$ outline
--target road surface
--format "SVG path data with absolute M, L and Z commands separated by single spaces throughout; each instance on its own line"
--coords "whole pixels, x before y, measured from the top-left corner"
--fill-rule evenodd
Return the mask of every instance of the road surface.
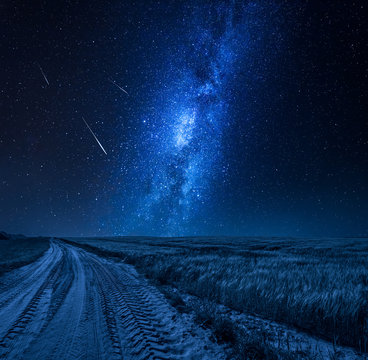
M 107 260 L 58 240 L 52 239 L 50 249 L 36 262 L 11 272 L 0 278 L 0 358 L 5 359 L 179 359 L 223 359 L 224 355 L 220 347 L 210 342 L 206 334 L 196 327 L 189 318 L 180 315 L 170 307 L 161 293 L 136 273 L 132 266 Z

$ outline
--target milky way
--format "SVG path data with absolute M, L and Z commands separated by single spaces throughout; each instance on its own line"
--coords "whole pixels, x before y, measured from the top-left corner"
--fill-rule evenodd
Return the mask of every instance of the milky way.
M 150 140 L 142 139 L 148 148 L 144 153 L 141 165 L 147 192 L 140 197 L 137 211 L 133 216 L 138 216 L 138 224 L 134 218 L 134 226 L 142 226 L 160 234 L 175 235 L 194 230 L 190 228 L 191 220 L 196 217 L 198 209 L 209 206 L 212 181 L 220 172 L 226 171 L 226 167 L 220 166 L 222 153 L 222 135 L 225 127 L 232 126 L 227 111 L 232 83 L 237 80 L 234 65 L 239 58 L 246 56 L 248 49 L 249 28 L 256 19 L 254 12 L 259 6 L 252 3 L 245 7 L 233 4 L 227 5 L 211 5 L 192 10 L 193 31 L 188 34 L 188 47 L 174 55 L 181 60 L 168 59 L 168 71 L 179 75 L 156 94 L 159 98 L 164 93 L 164 103 L 157 103 L 153 119 L 145 120 L 149 131 L 143 131 L 144 136 L 149 136 Z
M 368 62 L 366 55 L 366 3 L 353 1 L 225 0 L 66 1 L 5 1 L 0 16 L 3 31 L 0 64 L 2 71 L 0 153 L 0 230 L 16 233 L 68 236 L 79 235 L 239 235 L 346 236 L 367 234 L 368 180 L 366 85 Z M 87 121 L 103 148 L 89 132 L 81 117 Z

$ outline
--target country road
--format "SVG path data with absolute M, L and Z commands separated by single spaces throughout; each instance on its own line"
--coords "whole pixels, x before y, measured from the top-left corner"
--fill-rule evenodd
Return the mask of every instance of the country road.
M 138 275 L 132 266 L 107 260 L 58 240 L 51 239 L 50 249 L 36 262 L 6 274 L 0 278 L 0 358 L 6 359 L 224 359 L 223 349 L 209 341 L 207 335 L 188 318 L 178 314 L 166 301 L 160 292 L 143 278 Z

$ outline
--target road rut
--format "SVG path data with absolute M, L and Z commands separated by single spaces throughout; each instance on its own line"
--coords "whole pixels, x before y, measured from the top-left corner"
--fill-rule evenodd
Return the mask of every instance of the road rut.
M 50 249 L 36 262 L 7 274 L 0 279 L 0 358 L 5 359 L 182 359 L 220 359 L 225 358 L 222 348 L 210 342 L 206 333 L 202 332 L 189 319 L 179 315 L 174 309 L 170 307 L 160 292 L 137 274 L 132 266 L 122 263 L 113 262 L 58 240 L 52 239 Z

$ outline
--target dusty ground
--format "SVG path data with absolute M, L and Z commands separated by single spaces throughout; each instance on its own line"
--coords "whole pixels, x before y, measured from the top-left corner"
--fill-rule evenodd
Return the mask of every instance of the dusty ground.
M 80 249 L 52 239 L 50 249 L 36 262 L 6 274 L 0 278 L 0 357 L 6 359 L 225 359 L 224 348 L 208 340 L 209 332 L 200 328 L 186 315 L 180 315 L 167 302 L 161 293 L 144 279 L 138 275 L 132 266 L 107 260 Z
M 366 359 L 367 327 L 366 318 L 367 300 L 367 240 L 362 238 L 319 239 L 265 238 L 164 238 L 121 237 L 117 238 L 74 238 L 72 243 L 102 256 L 130 263 L 164 293 L 172 305 L 181 311 L 194 313 L 198 324 L 209 327 L 219 341 L 225 336 L 237 354 L 244 358 L 244 352 L 256 344 L 261 352 L 264 347 L 275 354 L 277 359 Z M 275 359 L 270 356 L 266 359 Z

